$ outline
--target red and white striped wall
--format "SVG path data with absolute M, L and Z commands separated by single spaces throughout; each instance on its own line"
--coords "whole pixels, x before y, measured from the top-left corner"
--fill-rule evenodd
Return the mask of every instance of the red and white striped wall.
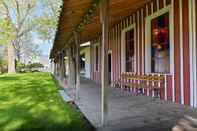
M 119 79 L 122 71 L 122 54 L 124 50 L 122 44 L 122 31 L 134 25 L 135 33 L 135 69 L 136 73 L 141 74 L 147 73 L 147 64 L 146 60 L 147 52 L 147 43 L 148 36 L 146 32 L 148 32 L 147 25 L 147 19 L 159 13 L 169 9 L 170 15 L 170 33 L 171 65 L 171 73 L 166 75 L 167 85 L 162 89 L 161 96 L 162 99 L 169 100 L 174 102 L 192 106 L 197 108 L 197 56 L 197 32 L 196 34 L 197 28 L 196 24 L 197 12 L 197 0 L 153 0 L 146 4 L 128 17 L 124 19 L 110 30 L 110 40 L 109 49 L 112 55 L 112 81 Z M 99 42 L 92 41 L 91 46 L 91 79 L 100 84 L 100 49 Z M 97 45 L 99 48 L 99 68 L 96 72 L 96 58 L 95 49 Z M 153 92 L 149 90 L 143 90 L 147 96 L 152 96 Z

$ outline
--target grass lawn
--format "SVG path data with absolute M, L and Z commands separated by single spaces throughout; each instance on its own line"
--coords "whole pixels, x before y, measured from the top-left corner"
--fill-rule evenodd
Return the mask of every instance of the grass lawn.
M 50 74 L 44 73 L 25 73 L 27 74 L 5 75 L 1 75 L 0 78 L 0 131 L 89 131 L 90 129 L 84 120 L 82 115 L 81 115 L 80 111 L 63 102 L 58 92 L 58 88 L 55 84 Z

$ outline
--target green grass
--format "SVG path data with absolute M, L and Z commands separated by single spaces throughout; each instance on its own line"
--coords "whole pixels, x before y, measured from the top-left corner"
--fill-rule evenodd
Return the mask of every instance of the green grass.
M 0 78 L 0 131 L 86 131 L 90 130 L 86 124 L 88 124 L 84 120 L 82 115 L 81 115 L 80 111 L 65 103 L 61 98 L 58 92 L 58 88 L 55 84 L 50 74 L 44 73 L 25 73 L 27 74 L 5 75 L 1 75 Z

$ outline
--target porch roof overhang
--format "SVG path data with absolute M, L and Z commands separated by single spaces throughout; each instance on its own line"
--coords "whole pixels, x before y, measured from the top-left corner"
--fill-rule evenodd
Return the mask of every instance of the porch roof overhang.
M 80 41 L 81 43 L 89 41 L 94 39 L 101 34 L 100 12 L 98 6 L 99 8 L 99 2 L 102 0 L 64 0 L 62 9 L 60 14 L 58 27 L 55 38 L 53 46 L 51 51 L 50 58 L 55 58 L 59 51 L 61 51 L 73 41 L 73 31 L 80 32 Z M 111 0 L 110 3 L 110 27 L 118 23 L 123 19 L 127 17 L 137 10 L 139 8 L 143 7 L 146 3 L 152 1 L 150 0 Z

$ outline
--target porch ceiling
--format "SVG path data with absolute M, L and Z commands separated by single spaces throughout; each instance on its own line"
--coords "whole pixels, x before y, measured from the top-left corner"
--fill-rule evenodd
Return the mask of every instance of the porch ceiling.
M 139 8 L 144 6 L 147 2 L 152 1 L 150 0 L 111 0 L 110 3 L 110 25 L 111 27 L 116 24 L 118 23 L 124 18 L 129 16 Z M 93 39 L 99 35 L 100 33 L 101 35 L 101 30 L 100 15 L 98 10 L 96 13 L 96 14 L 85 27 L 81 34 L 82 43 Z
M 55 38 L 53 46 L 51 52 L 51 58 L 55 57 L 55 54 L 62 49 L 68 40 L 72 33 L 79 23 L 80 23 L 81 19 L 87 11 L 88 9 L 92 4 L 92 1 L 94 0 L 63 0 L 63 4 L 59 18 L 58 27 Z
M 57 52 L 61 50 L 72 35 L 72 33 L 80 23 L 82 19 L 82 18 L 91 6 L 95 0 L 64 0 L 64 2 L 60 16 L 58 28 L 56 35 L 56 36 L 53 47 L 51 53 L 51 58 L 53 58 Z M 152 0 L 110 0 L 110 25 L 112 26 L 117 23 L 122 19 L 130 15 L 139 8 L 144 6 L 144 4 Z M 85 26 L 83 30 L 81 32 L 81 42 L 85 42 L 91 40 L 95 38 L 101 33 L 101 29 L 99 9 L 98 8 L 95 14 Z

